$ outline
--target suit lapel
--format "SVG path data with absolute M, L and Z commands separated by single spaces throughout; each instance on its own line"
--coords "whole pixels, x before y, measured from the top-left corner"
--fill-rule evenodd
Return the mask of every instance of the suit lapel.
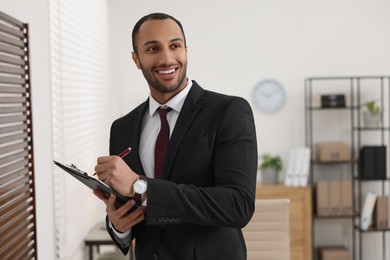
M 138 173 L 138 174 L 145 175 L 143 167 L 141 161 L 139 153 L 140 145 L 140 140 L 142 128 L 142 122 L 145 114 L 148 107 L 149 102 L 147 100 L 137 108 L 136 112 L 133 117 L 128 119 L 129 123 L 125 124 L 129 127 L 124 131 L 123 135 L 128 137 L 128 142 L 131 146 L 132 150 L 129 156 L 124 157 L 124 160 L 131 166 L 132 170 Z M 137 127 L 133 127 L 135 123 Z
M 202 107 L 204 96 L 204 91 L 194 80 L 190 91 L 187 96 L 180 113 L 170 139 L 167 153 L 164 166 L 163 179 L 169 179 L 171 171 L 179 149 L 193 121 L 196 117 Z

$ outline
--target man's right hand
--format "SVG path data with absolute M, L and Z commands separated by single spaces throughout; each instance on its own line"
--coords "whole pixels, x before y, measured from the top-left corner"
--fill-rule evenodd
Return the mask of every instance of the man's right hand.
M 96 196 L 106 204 L 106 212 L 109 220 L 114 227 L 116 231 L 123 233 L 131 229 L 135 225 L 142 221 L 144 218 L 145 206 L 140 206 L 130 214 L 126 213 L 135 205 L 135 201 L 130 199 L 130 200 L 120 207 L 118 208 L 115 207 L 116 196 L 112 193 L 108 199 L 107 199 L 104 193 L 97 189 L 93 191 Z

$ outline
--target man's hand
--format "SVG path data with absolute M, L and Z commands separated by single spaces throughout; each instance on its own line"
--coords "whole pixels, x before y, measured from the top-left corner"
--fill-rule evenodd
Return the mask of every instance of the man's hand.
M 124 233 L 140 222 L 144 219 L 144 215 L 145 207 L 141 206 L 128 215 L 127 212 L 134 206 L 135 202 L 134 200 L 130 200 L 119 208 L 117 209 L 115 205 L 116 196 L 113 194 L 107 199 L 104 193 L 97 189 L 93 191 L 96 196 L 103 201 L 106 205 L 106 212 L 109 220 L 114 227 L 116 231 Z
M 102 156 L 97 159 L 97 164 L 95 167 L 95 172 L 100 180 L 104 182 L 115 190 L 119 193 L 124 196 L 131 197 L 133 194 L 133 184 L 139 177 L 139 175 L 132 171 L 130 167 L 118 156 Z

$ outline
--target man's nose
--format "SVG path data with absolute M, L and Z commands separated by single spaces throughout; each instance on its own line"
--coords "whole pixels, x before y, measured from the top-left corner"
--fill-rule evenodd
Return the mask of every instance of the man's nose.
M 167 65 L 172 64 L 174 60 L 173 58 L 173 54 L 171 49 L 169 48 L 164 48 L 160 53 L 159 60 L 159 64 L 162 65 Z

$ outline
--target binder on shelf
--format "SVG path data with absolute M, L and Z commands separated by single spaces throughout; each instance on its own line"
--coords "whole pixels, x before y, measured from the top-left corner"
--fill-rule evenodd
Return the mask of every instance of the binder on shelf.
M 318 181 L 316 185 L 316 197 L 317 211 L 317 215 L 320 216 L 328 216 L 329 214 L 329 203 L 328 186 L 328 182 L 326 181 Z
M 285 179 L 285 186 L 306 186 L 308 183 L 310 163 L 310 149 L 305 147 L 300 147 L 296 148 L 293 148 L 290 150 L 289 157 Z
M 292 186 L 293 184 L 294 177 L 295 173 L 295 166 L 297 159 L 297 155 L 296 148 L 292 148 L 289 152 L 289 155 L 287 168 L 285 176 L 285 186 Z
M 387 178 L 386 171 L 387 168 L 386 163 L 386 146 L 363 146 L 360 151 L 359 164 L 359 175 L 361 179 L 366 180 L 383 180 Z
M 372 220 L 374 208 L 376 200 L 377 195 L 373 191 L 369 191 L 366 196 L 365 199 L 362 209 L 360 223 L 360 228 L 363 230 L 368 230 L 369 226 L 372 224 Z
M 340 182 L 341 198 L 341 215 L 353 215 L 354 211 L 353 210 L 353 195 L 352 181 L 342 181 Z
M 340 182 L 338 181 L 329 181 L 328 184 L 329 200 L 329 204 L 330 210 L 329 214 L 333 216 L 334 215 L 341 215 L 341 195 Z

